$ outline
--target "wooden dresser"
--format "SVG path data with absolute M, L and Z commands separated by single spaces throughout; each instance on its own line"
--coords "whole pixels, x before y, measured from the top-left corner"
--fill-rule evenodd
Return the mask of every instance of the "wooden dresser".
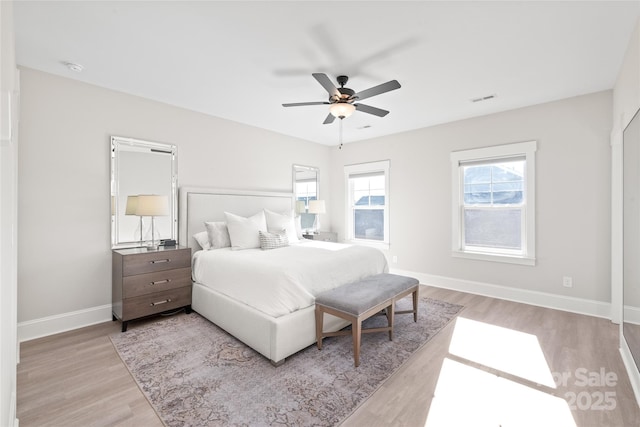
M 113 320 L 122 320 L 122 332 L 126 332 L 128 321 L 155 314 L 184 307 L 190 313 L 192 292 L 191 271 L 191 249 L 177 246 L 163 248 L 153 251 L 149 251 L 145 248 L 116 249 L 112 251 L 112 304 Z

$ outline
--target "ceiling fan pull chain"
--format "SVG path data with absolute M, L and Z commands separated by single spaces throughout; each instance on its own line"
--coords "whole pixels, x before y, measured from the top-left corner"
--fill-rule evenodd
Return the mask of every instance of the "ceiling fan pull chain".
M 340 118 L 339 125 L 339 148 L 341 151 L 343 144 L 343 133 L 342 129 L 343 123 L 343 118 Z

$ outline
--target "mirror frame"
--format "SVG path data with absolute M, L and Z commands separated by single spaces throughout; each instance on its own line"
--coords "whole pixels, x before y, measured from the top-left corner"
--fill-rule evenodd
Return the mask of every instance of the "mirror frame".
M 307 166 L 294 164 L 292 171 L 293 171 L 292 178 L 292 191 L 295 195 L 296 176 L 296 172 L 300 171 L 303 172 L 307 171 L 311 171 L 316 173 L 316 196 L 319 200 L 319 168 L 312 166 Z
M 147 149 L 151 152 L 156 151 L 164 152 L 171 155 L 171 187 L 169 193 L 169 216 L 171 235 L 169 238 L 177 241 L 178 236 L 177 195 L 177 145 L 148 141 L 116 136 L 111 136 L 111 244 L 112 249 L 138 247 L 140 247 L 140 241 L 123 241 L 119 240 L 119 224 L 117 212 L 119 212 L 119 177 L 120 173 L 119 169 L 120 157 L 119 155 L 123 147 L 134 147 L 140 149 Z M 148 242 L 143 240 L 142 245 L 144 245 Z
M 621 335 L 628 348 L 637 371 L 640 371 L 640 344 L 638 338 L 640 325 L 638 316 L 631 316 L 632 313 L 638 313 L 638 308 L 632 305 L 627 306 L 627 292 L 638 291 L 640 286 L 640 273 L 636 267 L 640 256 L 640 221 L 638 217 L 640 185 L 638 178 L 640 174 L 640 123 L 640 111 L 638 109 L 623 131 L 622 156 L 623 160 L 622 177 L 622 229 L 622 308 Z M 637 332 L 630 334 L 633 327 Z M 632 182 L 626 182 L 632 176 Z M 629 304 L 637 304 L 637 300 Z M 628 225 L 632 230 L 626 229 Z

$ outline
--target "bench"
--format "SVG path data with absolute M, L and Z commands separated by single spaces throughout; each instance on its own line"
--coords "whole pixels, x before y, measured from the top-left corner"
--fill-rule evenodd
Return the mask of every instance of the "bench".
M 353 341 L 355 367 L 359 366 L 361 334 L 373 332 L 388 332 L 390 340 L 393 340 L 393 327 L 395 314 L 413 313 L 415 323 L 417 320 L 419 281 L 414 278 L 385 273 L 372 276 L 350 283 L 322 293 L 317 296 L 315 304 L 316 336 L 318 349 L 322 350 L 322 339 L 325 337 L 351 334 Z M 323 332 L 323 322 L 324 312 L 351 322 L 351 331 Z M 387 318 L 388 327 L 362 329 L 362 322 L 378 313 L 384 310 Z M 413 310 L 395 311 L 394 306 L 396 301 L 405 297 L 413 293 Z

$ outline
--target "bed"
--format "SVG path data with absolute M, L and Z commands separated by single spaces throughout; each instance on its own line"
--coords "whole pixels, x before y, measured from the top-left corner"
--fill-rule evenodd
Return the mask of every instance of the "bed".
M 192 309 L 263 355 L 276 365 L 283 363 L 285 358 L 315 343 L 314 294 L 367 276 L 389 271 L 386 259 L 380 251 L 368 247 L 304 240 L 273 250 L 250 249 L 234 250 L 229 247 L 204 251 L 193 236 L 206 230 L 204 222 L 222 222 L 226 220 L 225 211 L 248 218 L 264 209 L 272 212 L 291 213 L 295 203 L 292 193 L 226 190 L 191 187 L 182 187 L 179 192 L 179 244 L 192 248 L 193 260 L 193 279 Z M 347 325 L 344 321 L 332 316 L 325 316 L 324 331 L 335 331 Z

